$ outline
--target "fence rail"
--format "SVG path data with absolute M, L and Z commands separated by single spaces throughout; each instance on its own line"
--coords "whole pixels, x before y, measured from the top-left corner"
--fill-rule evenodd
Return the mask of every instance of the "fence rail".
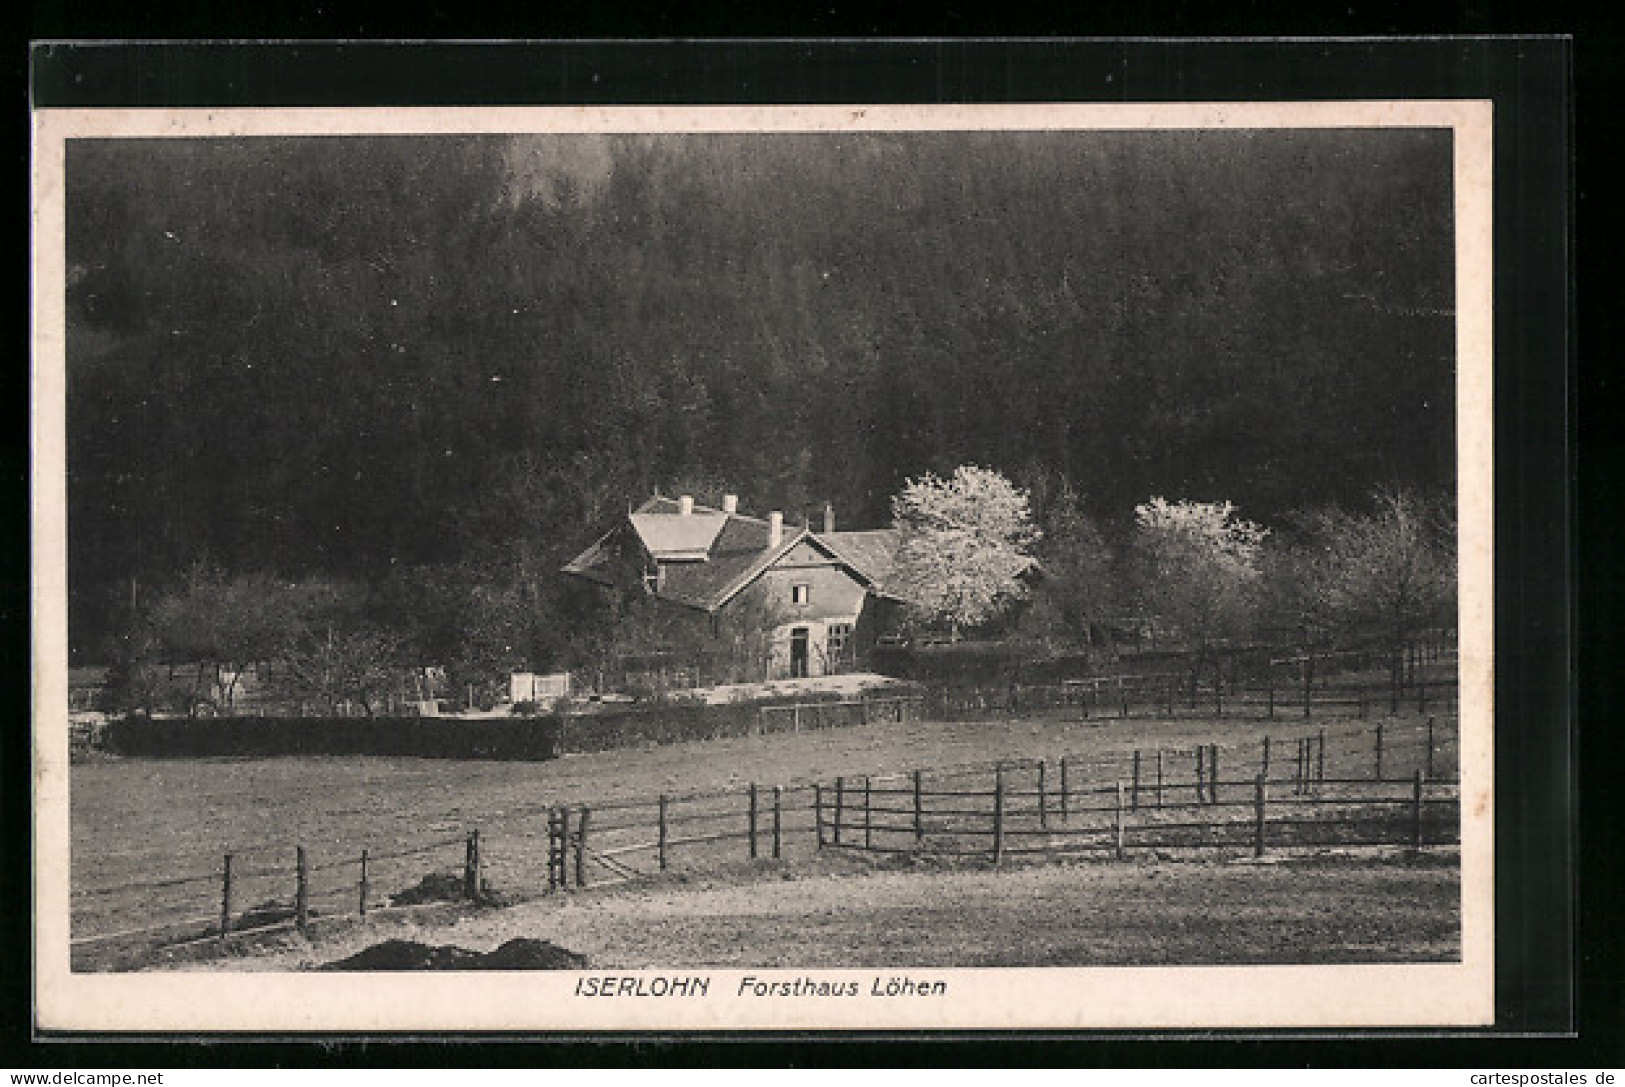
M 1132 750 L 1090 751 L 778 784 L 745 783 L 735 788 L 589 803 L 508 808 L 497 827 L 468 827 L 384 849 L 332 843 L 278 850 L 245 847 L 223 856 L 217 869 L 111 886 L 73 888 L 75 961 L 121 942 L 149 947 L 293 927 L 431 901 L 480 901 L 494 889 L 515 896 L 630 883 L 672 872 L 719 872 L 750 862 L 813 860 L 821 851 L 903 853 L 991 860 L 1045 854 L 1118 856 L 1134 850 L 1248 848 L 1399 843 L 1421 848 L 1459 840 L 1458 724 L 1452 717 L 1325 721 L 1233 742 Z M 155 922 L 131 926 L 130 900 Z
M 1143 717 L 1176 718 L 1184 717 L 1272 719 L 1300 715 L 1307 718 L 1330 711 L 1353 711 L 1358 718 L 1398 715 L 1401 710 L 1456 712 L 1459 686 L 1453 675 L 1409 680 L 1402 694 L 1383 682 L 1333 681 L 1310 672 L 1308 682 L 1208 678 L 1192 684 L 1189 676 L 1166 673 L 1107 675 L 1063 680 L 1057 683 L 933 688 L 926 697 L 925 713 L 948 720 L 1059 710 L 1077 720 Z

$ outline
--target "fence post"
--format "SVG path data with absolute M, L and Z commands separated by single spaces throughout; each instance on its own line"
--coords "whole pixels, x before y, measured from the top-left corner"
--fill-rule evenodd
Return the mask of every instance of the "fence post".
M 749 808 L 749 857 L 753 860 L 758 859 L 758 790 L 755 782 L 751 782 L 749 786 L 748 802 Z
M 1002 763 L 996 769 L 995 791 L 994 792 L 993 861 L 996 867 L 1002 863 L 1004 844 L 1004 783 Z
M 1262 740 L 1262 751 L 1260 767 L 1260 775 L 1267 780 L 1270 767 L 1270 749 L 1271 741 L 1269 736 L 1265 735 Z
M 841 845 L 841 834 L 843 818 L 844 796 L 844 778 L 837 775 L 835 787 L 834 813 L 832 838 L 835 845 Z
M 1141 751 L 1135 748 L 1132 759 L 1132 783 L 1130 804 L 1132 809 L 1137 810 L 1139 797 L 1141 776 Z
M 923 841 L 924 836 L 923 813 L 923 792 L 922 771 L 917 769 L 912 773 L 913 783 L 914 831 L 917 844 Z
M 1196 799 L 1198 803 L 1205 801 L 1205 745 L 1198 744 L 1196 748 L 1195 781 Z
M 661 793 L 658 798 L 657 819 L 657 846 L 658 866 L 661 871 L 667 870 L 668 864 L 668 849 L 669 833 L 668 810 L 668 795 Z
M 1262 857 L 1265 853 L 1265 836 L 1267 793 L 1267 777 L 1262 773 L 1256 778 L 1255 787 L 1255 825 L 1254 846 L 1255 856 Z
M 232 910 L 233 854 L 227 853 L 223 859 L 220 934 L 223 941 L 230 929 L 230 922 Z
M 591 809 L 584 805 L 579 809 L 576 837 L 575 866 L 575 878 L 577 887 L 586 887 L 588 883 L 586 872 L 586 857 L 588 845 L 588 832 Z
M 1413 792 L 1411 830 L 1411 847 L 1413 851 L 1420 851 L 1422 844 L 1422 818 L 1423 776 L 1421 770 L 1416 770 L 1413 777 Z
M 1128 713 L 1128 705 L 1126 688 L 1123 676 L 1118 676 L 1118 685 L 1120 700 L 1120 716 L 1127 719 Z
M 1298 737 L 1296 745 L 1296 753 L 1293 784 L 1293 795 L 1301 795 L 1304 790 L 1304 783 L 1306 759 L 1306 747 L 1304 737 Z
M 308 870 L 306 848 L 301 844 L 296 846 L 296 881 L 295 918 L 296 926 L 302 930 L 308 926 Z
M 815 825 L 817 841 L 817 849 L 821 851 L 825 845 L 825 831 L 822 783 L 814 783 L 815 815 Z
M 864 809 L 864 843 L 866 851 L 872 848 L 872 822 L 871 799 L 871 778 L 867 773 L 864 777 L 863 797 Z
M 1164 771 L 1163 766 L 1163 754 L 1160 748 L 1156 752 L 1156 805 L 1160 810 L 1163 806 Z
M 1115 855 L 1118 860 L 1122 860 L 1125 854 L 1124 831 L 1124 786 L 1120 779 L 1116 784 L 1114 818 L 1114 829 Z
M 1038 787 L 1039 821 L 1040 829 L 1047 829 L 1048 825 L 1047 772 L 1047 759 L 1040 759 L 1038 765 Z
M 568 806 L 561 806 L 560 811 L 560 885 L 567 890 L 570 886 L 571 856 L 575 834 L 571 829 L 571 813 Z
M 772 857 L 775 861 L 781 859 L 782 851 L 782 787 L 776 784 L 773 788 L 773 834 Z
M 551 806 L 548 811 L 548 830 L 549 840 L 548 869 L 549 891 L 556 891 L 562 887 L 562 834 L 558 809 Z
M 1434 739 L 1435 717 L 1429 716 L 1427 724 L 1427 745 L 1425 763 L 1426 776 L 1430 781 L 1434 776 Z
M 368 848 L 363 848 L 360 857 L 360 870 L 358 894 L 358 911 L 360 916 L 365 918 L 368 908 L 369 886 L 369 852 Z
M 479 897 L 479 876 L 480 862 L 479 831 L 475 829 L 468 832 L 465 847 L 464 886 L 464 897 L 473 901 Z
M 1383 777 L 1384 724 L 1379 720 L 1376 729 L 1375 752 L 1375 779 L 1380 782 Z
M 1325 776 L 1325 752 L 1324 748 L 1325 736 L 1325 731 L 1323 727 L 1318 733 L 1316 751 L 1317 751 L 1316 782 L 1317 789 L 1323 787 Z
M 1209 779 L 1209 804 L 1215 804 L 1219 802 L 1218 792 L 1219 782 L 1219 760 L 1217 743 L 1209 744 L 1209 763 L 1208 767 Z

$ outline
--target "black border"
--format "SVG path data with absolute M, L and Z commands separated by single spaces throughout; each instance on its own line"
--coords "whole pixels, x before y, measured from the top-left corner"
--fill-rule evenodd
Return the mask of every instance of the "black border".
M 1251 100 L 1381 98 L 1488 98 L 1495 105 L 1495 331 L 1497 762 L 1497 1028 L 1497 1036 L 1562 1035 L 1575 1029 L 1576 885 L 1573 580 L 1571 267 L 1572 41 L 1563 38 L 1327 41 L 685 41 L 407 45 L 329 42 L 280 45 L 42 43 L 32 49 L 31 101 L 38 106 L 439 105 Z M 1034 1047 L 1031 1036 L 976 1036 L 1021 1063 L 1170 1064 L 1231 1060 L 1303 1064 L 1298 1042 L 1265 1047 L 1217 1033 L 1183 1036 L 1190 1044 L 1150 1047 L 1098 1034 L 1090 1046 Z M 709 1036 L 690 1040 L 574 1040 L 547 1050 L 517 1044 L 481 1052 L 490 1063 L 719 1065 L 762 1061 L 761 1036 Z M 30 1050 L 53 1067 L 93 1067 L 108 1061 L 187 1067 L 263 1062 L 271 1051 L 233 1040 L 202 1050 L 170 1042 L 147 1047 L 56 1040 Z M 784 1037 L 774 1041 L 773 1063 L 896 1065 L 990 1052 L 980 1045 L 848 1035 L 844 1044 Z M 0 965 L 7 1029 L 28 1022 L 26 847 L 8 853 L 5 909 L 19 923 Z M 280 1063 L 423 1065 L 468 1060 L 463 1046 L 402 1043 L 386 1051 L 331 1039 L 319 1050 L 304 1041 L 276 1049 Z M 1459 1047 L 1484 1034 L 1460 1031 L 1428 1041 L 1389 1032 L 1360 1032 L 1382 1040 L 1382 1064 L 1481 1063 Z M 1316 1065 L 1360 1063 L 1371 1051 L 1345 1035 L 1310 1046 Z M 7 734 L 0 761 L 8 781 L 26 780 L 26 733 Z M 20 790 L 7 790 L 7 828 L 15 829 Z

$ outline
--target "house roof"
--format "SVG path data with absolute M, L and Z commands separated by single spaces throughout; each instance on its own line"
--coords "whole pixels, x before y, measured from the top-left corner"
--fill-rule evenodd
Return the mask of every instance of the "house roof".
M 824 532 L 818 536 L 840 559 L 866 579 L 876 591 L 895 597 L 894 587 L 890 583 L 894 574 L 900 535 L 896 529 Z
M 629 515 L 628 522 L 607 533 L 563 568 L 566 572 L 604 583 L 615 583 L 609 567 L 615 555 L 611 540 L 629 527 L 644 550 L 663 567 L 659 597 L 704 610 L 715 610 L 728 602 L 784 554 L 804 540 L 842 564 L 877 591 L 894 596 L 883 587 L 892 572 L 898 537 L 894 529 L 816 534 L 804 528 L 784 527 L 777 546 L 769 546 L 770 524 L 765 519 L 696 505 L 684 516 L 677 500 L 655 495 L 643 503 Z
M 695 512 L 684 517 L 656 512 L 634 512 L 629 519 L 642 544 L 652 557 L 662 561 L 702 560 L 707 558 L 713 544 L 729 519 L 729 515 L 719 512 Z

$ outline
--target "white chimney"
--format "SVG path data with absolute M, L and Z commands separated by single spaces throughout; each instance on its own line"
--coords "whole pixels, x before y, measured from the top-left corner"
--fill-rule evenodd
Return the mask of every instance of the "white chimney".
M 724 494 L 722 501 L 722 511 L 726 514 L 737 514 L 738 498 L 736 494 Z
M 769 516 L 769 535 L 768 544 L 769 548 L 778 546 L 782 543 L 783 533 L 783 516 L 781 511 L 772 511 Z
M 823 531 L 826 535 L 834 533 L 835 529 L 835 517 L 833 507 L 831 503 L 826 503 L 824 510 Z
M 694 503 L 692 495 L 684 494 L 679 497 L 679 514 L 686 517 L 692 514 Z

